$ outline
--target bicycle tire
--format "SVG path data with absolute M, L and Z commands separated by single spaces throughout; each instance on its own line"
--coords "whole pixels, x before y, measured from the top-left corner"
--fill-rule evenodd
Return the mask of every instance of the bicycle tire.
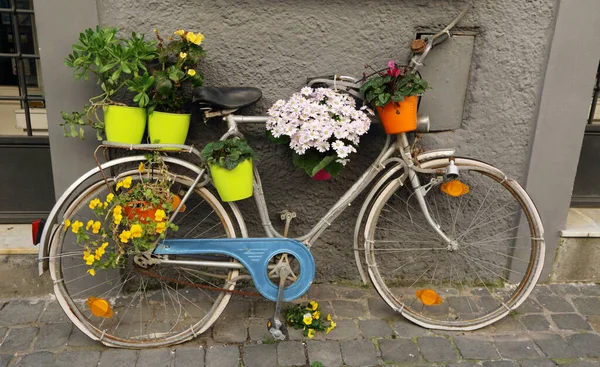
M 369 276 L 377 291 L 386 303 L 412 322 L 430 329 L 457 330 L 476 330 L 500 320 L 517 307 L 528 297 L 540 276 L 544 260 L 543 226 L 534 204 L 522 187 L 499 170 L 485 163 L 467 158 L 456 158 L 455 163 L 460 171 L 459 180 L 469 186 L 469 193 L 453 198 L 440 190 L 443 182 L 433 183 L 429 179 L 440 176 L 419 174 L 422 187 L 429 190 L 424 197 L 430 213 L 448 236 L 457 242 L 457 248 L 453 248 L 442 241 L 425 219 L 418 206 L 414 192 L 398 180 L 390 182 L 375 201 L 369 214 L 366 226 L 364 247 Z M 450 160 L 446 158 L 424 163 L 425 168 L 442 169 L 448 166 Z M 483 183 L 490 183 L 488 191 L 481 188 Z M 489 228 L 482 228 L 489 223 Z
M 123 269 L 101 269 L 93 277 L 85 273 L 86 266 L 81 257 L 81 246 L 74 241 L 71 231 L 60 230 L 50 246 L 50 272 L 55 284 L 54 288 L 58 300 L 68 317 L 84 334 L 109 346 L 135 349 L 166 346 L 184 342 L 204 332 L 217 320 L 229 301 L 231 294 L 226 292 L 207 290 L 203 286 L 233 290 L 236 284 L 235 277 L 239 274 L 239 270 L 223 269 L 221 273 L 208 275 L 188 266 L 156 264 L 151 268 L 156 276 L 149 276 L 147 271 L 142 272 L 128 260 Z M 186 201 L 187 211 L 175 218 L 181 220 L 179 230 L 170 233 L 169 238 L 200 234 L 198 227 L 202 223 L 202 229 L 210 224 L 210 230 L 205 234 L 210 237 L 235 237 L 234 227 L 228 214 L 213 194 L 205 188 L 196 188 Z M 81 190 L 81 194 L 70 203 L 62 215 L 62 223 L 68 218 L 78 218 L 85 223 L 86 214 L 91 214 L 87 204 L 92 198 L 103 197 L 109 192 L 105 180 L 100 180 Z M 102 297 L 109 302 L 114 312 L 114 318 L 99 318 L 90 313 L 85 301 L 92 297 Z M 175 184 L 170 188 L 182 193 L 194 183 L 191 178 L 169 172 Z M 124 167 L 112 167 L 121 174 L 108 178 L 109 186 L 128 176 L 137 179 L 135 171 Z M 227 257 L 220 257 L 221 261 L 234 261 Z M 204 218 L 201 223 L 190 219 Z M 135 162 L 126 162 L 135 167 Z

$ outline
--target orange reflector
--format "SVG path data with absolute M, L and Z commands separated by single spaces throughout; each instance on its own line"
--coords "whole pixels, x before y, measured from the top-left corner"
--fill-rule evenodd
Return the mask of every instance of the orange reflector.
M 458 197 L 467 194 L 469 191 L 469 187 L 463 183 L 458 180 L 454 180 L 446 182 L 445 183 L 441 185 L 441 190 L 445 193 L 449 195 L 454 197 Z
M 425 305 L 429 306 L 434 305 L 438 305 L 442 303 L 442 299 L 434 290 L 430 289 L 422 289 L 416 291 L 416 297 Z
M 181 202 L 181 198 L 177 195 L 173 195 L 172 202 L 173 210 L 175 210 Z M 185 203 L 179 211 L 180 212 L 185 212 L 186 208 L 186 207 Z
M 109 318 L 113 317 L 113 312 L 110 305 L 106 299 L 93 297 L 89 297 L 86 303 L 93 315 L 100 317 Z

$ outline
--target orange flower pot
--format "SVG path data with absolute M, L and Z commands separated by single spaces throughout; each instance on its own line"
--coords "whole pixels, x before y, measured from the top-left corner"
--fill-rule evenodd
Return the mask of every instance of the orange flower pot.
M 382 122 L 384 129 L 387 134 L 397 134 L 416 130 L 417 126 L 417 116 L 418 96 L 408 96 L 410 97 L 405 97 L 403 101 L 396 103 L 392 101 L 386 104 L 383 108 L 378 106 L 376 108 Z

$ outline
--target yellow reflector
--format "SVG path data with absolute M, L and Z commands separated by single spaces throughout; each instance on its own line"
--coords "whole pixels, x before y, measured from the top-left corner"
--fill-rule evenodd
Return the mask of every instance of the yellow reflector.
M 434 305 L 438 305 L 442 303 L 442 299 L 434 290 L 430 289 L 421 289 L 416 291 L 416 297 L 425 305 L 429 306 Z
M 110 305 L 106 299 L 93 297 L 89 297 L 86 303 L 93 315 L 100 317 L 109 318 L 113 317 L 113 312 Z
M 445 183 L 441 185 L 441 190 L 445 193 L 449 195 L 454 197 L 458 197 L 467 194 L 469 191 L 469 187 L 463 183 L 458 180 L 454 180 L 446 182 Z

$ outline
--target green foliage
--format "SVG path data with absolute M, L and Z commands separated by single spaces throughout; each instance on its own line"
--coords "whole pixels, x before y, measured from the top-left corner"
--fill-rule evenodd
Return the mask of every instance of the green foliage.
M 319 304 L 313 300 L 306 304 L 300 304 L 289 307 L 285 312 L 286 323 L 296 329 L 303 329 L 303 335 L 313 339 L 316 331 L 326 331 L 327 334 L 336 327 L 336 323 L 332 320 L 329 314 L 326 318 L 322 317 Z
M 317 361 L 313 361 L 315 362 L 312 362 L 311 367 L 323 367 L 323 364 Z
M 229 170 L 233 170 L 239 164 L 254 157 L 254 150 L 247 144 L 246 140 L 237 137 L 218 141 L 207 144 L 201 152 L 201 156 L 206 160 L 209 165 L 216 165 Z
M 366 101 L 377 106 L 382 107 L 386 105 L 389 101 L 398 102 L 403 101 L 405 97 L 424 94 L 429 87 L 428 83 L 418 75 L 412 73 L 405 69 L 401 68 L 394 64 L 393 68 L 388 69 L 386 73 L 379 72 L 374 74 L 361 86 L 360 91 L 365 97 Z
M 70 115 L 62 113 L 63 121 L 60 125 L 64 127 L 66 136 L 84 138 L 82 126 L 89 125 L 98 130 L 97 137 L 101 141 L 104 124 L 98 115 L 97 109 L 110 104 L 117 104 L 111 99 L 123 86 L 128 85 L 139 76 L 140 71 L 147 71 L 146 63 L 158 57 L 156 42 L 145 40 L 143 35 L 139 35 L 134 32 L 127 38 L 120 38 L 116 36 L 117 28 L 97 28 L 95 29 L 87 29 L 79 35 L 78 41 L 72 46 L 73 52 L 66 57 L 64 64 L 73 69 L 74 79 L 88 81 L 92 75 L 96 82 L 100 86 L 102 93 L 90 99 L 90 104 L 85 106 L 83 112 L 75 112 Z M 139 105 L 143 104 L 147 99 L 140 90 L 132 102 Z M 146 78 L 141 82 L 134 85 L 139 88 L 148 84 L 148 79 Z
M 336 162 L 337 156 L 334 151 L 331 155 L 323 157 L 323 154 L 314 150 L 308 150 L 304 155 L 300 155 L 292 151 L 292 163 L 297 167 L 305 170 L 308 175 L 313 176 L 318 172 L 323 169 L 329 173 L 334 177 L 338 175 L 342 170 L 344 166 L 340 163 Z

